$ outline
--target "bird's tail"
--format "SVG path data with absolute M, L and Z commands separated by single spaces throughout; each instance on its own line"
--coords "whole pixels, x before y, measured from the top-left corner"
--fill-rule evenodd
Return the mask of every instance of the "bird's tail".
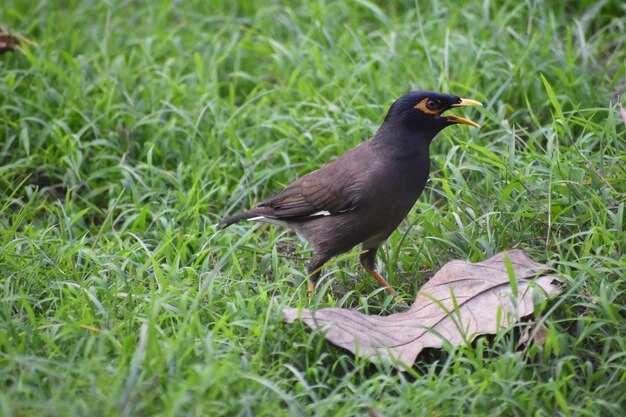
M 247 212 L 243 212 L 223 219 L 219 221 L 218 227 L 221 229 L 225 228 L 233 224 L 251 217 L 253 217 L 253 215 L 249 215 L 249 213 Z
M 219 228 L 222 229 L 227 227 L 242 220 L 259 220 L 265 217 L 268 213 L 268 208 L 264 207 L 259 207 L 243 212 L 239 213 L 221 220 L 218 225 Z

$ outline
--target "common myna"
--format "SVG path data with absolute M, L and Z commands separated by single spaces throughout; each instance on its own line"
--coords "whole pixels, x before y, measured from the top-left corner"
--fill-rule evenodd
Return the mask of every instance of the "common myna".
M 307 267 L 309 292 L 313 290 L 323 265 L 333 257 L 349 250 L 360 243 L 365 252 L 360 255 L 360 264 L 390 293 L 394 293 L 388 282 L 375 271 L 375 258 L 378 247 L 385 241 L 404 219 L 424 189 L 429 175 L 429 144 L 438 132 L 450 125 L 461 124 L 479 127 L 475 122 L 452 115 L 441 115 L 448 110 L 455 107 L 482 105 L 477 101 L 435 92 L 415 91 L 404 95 L 394 102 L 374 137 L 350 150 L 342 156 L 324 165 L 320 168 L 296 180 L 275 196 L 251 209 L 220 221 L 223 227 L 244 220 L 274 223 L 289 227 L 311 242 L 313 249 L 313 257 Z

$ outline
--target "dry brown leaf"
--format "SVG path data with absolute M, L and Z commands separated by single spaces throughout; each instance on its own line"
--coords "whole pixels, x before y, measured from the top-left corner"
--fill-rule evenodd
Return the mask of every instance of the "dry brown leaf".
M 538 323 L 533 320 L 528 322 L 523 332 L 518 346 L 522 346 L 523 345 L 528 346 L 532 344 L 539 346 L 543 346 L 546 341 L 548 336 L 548 332 L 547 328 L 544 324 L 540 322 Z
M 507 252 L 501 252 L 482 262 L 472 264 L 461 260 L 453 260 L 444 265 L 421 289 L 409 311 L 385 316 L 369 316 L 353 310 L 337 308 L 322 309 L 314 313 L 307 309 L 286 308 L 284 312 L 286 323 L 292 323 L 299 318 L 313 329 L 321 329 L 329 341 L 358 355 L 375 360 L 379 358 L 412 366 L 418 354 L 425 348 L 441 348 L 445 342 L 455 345 L 472 340 L 480 334 L 495 333 L 499 327 L 511 325 L 521 318 L 532 313 L 535 300 L 550 298 L 560 292 L 560 281 L 554 276 L 538 276 L 549 269 L 544 265 L 532 261 L 520 250 L 514 249 Z M 510 261 L 509 265 L 516 278 L 510 283 L 506 256 Z M 518 290 L 514 297 L 514 286 Z
M 535 334 L 533 338 L 533 343 L 538 346 L 542 346 L 546 343 L 548 336 L 548 331 L 546 326 L 542 324 L 540 324 L 535 332 Z
M 16 52 L 22 52 L 22 45 L 23 43 L 31 45 L 35 45 L 35 42 L 17 33 L 13 33 L 8 31 L 4 28 L 0 26 L 0 53 L 11 51 Z
M 366 412 L 369 417 L 383 417 L 383 415 L 371 407 L 370 406 L 366 406 L 365 408 L 364 406 L 364 411 Z

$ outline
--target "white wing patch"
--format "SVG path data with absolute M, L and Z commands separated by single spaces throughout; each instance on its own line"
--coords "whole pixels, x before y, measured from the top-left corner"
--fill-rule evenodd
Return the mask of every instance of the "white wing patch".
M 269 218 L 265 216 L 256 216 L 248 219 L 246 220 L 251 221 L 257 221 L 278 224 L 284 224 L 284 221 L 283 221 L 269 217 Z M 326 210 L 322 210 L 311 214 L 305 217 L 312 217 L 329 216 L 332 214 L 328 211 Z
M 268 223 L 286 227 L 288 227 L 288 223 L 284 221 L 277 219 L 270 218 L 263 216 L 258 216 L 247 219 L 249 221 L 255 221 L 264 223 Z
M 322 210 L 311 214 L 312 215 L 310 215 L 306 217 L 324 216 L 330 216 L 331 214 L 330 212 L 326 210 Z
M 264 217 L 266 216 L 259 216 L 250 218 L 246 219 L 249 221 L 261 221 L 267 218 Z

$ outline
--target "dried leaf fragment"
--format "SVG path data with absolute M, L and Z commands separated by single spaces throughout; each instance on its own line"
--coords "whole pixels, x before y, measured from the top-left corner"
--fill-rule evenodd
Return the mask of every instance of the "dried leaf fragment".
M 531 320 L 526 326 L 525 328 L 518 346 L 524 345 L 528 346 L 532 344 L 539 346 L 543 346 L 547 339 L 548 335 L 548 331 L 546 326 L 542 322 L 538 323 L 533 320 Z
M 9 52 L 9 51 L 16 52 L 22 52 L 22 44 L 37 45 L 33 41 L 23 36 L 18 33 L 12 32 L 7 31 L 5 28 L 0 26 L 0 53 Z
M 385 316 L 369 316 L 353 310 L 336 308 L 328 308 L 313 312 L 308 309 L 285 308 L 284 313 L 286 323 L 292 323 L 298 318 L 302 320 L 312 329 L 321 329 L 330 342 L 365 358 L 395 361 L 410 367 L 423 348 L 441 348 L 445 342 L 455 345 L 469 341 L 481 334 L 495 333 L 502 326 L 509 326 L 523 317 L 532 313 L 535 301 L 552 297 L 561 291 L 560 282 L 555 276 L 539 276 L 548 270 L 547 266 L 532 261 L 520 250 L 514 249 L 499 253 L 484 261 L 474 264 L 459 260 L 449 261 L 422 287 L 409 311 Z M 508 267 L 514 276 L 509 276 Z

